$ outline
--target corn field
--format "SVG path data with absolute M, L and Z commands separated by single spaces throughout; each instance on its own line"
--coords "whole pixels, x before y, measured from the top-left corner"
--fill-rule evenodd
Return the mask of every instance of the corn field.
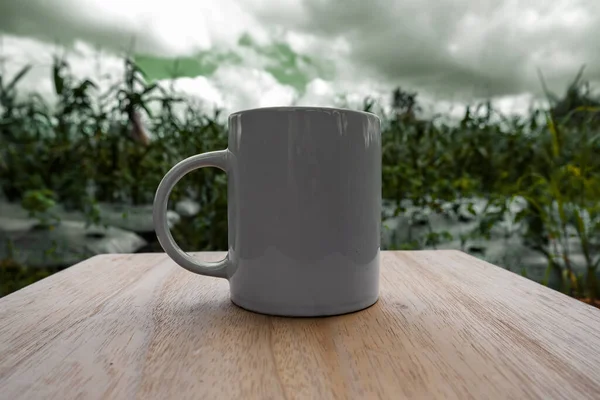
M 508 213 L 511 202 L 517 198 L 525 204 L 512 218 L 520 228 L 520 240 L 529 248 L 543 256 L 546 264 L 542 283 L 575 297 L 592 301 L 598 297 L 597 274 L 600 257 L 600 105 L 587 89 L 579 74 L 561 99 L 548 93 L 551 107 L 545 110 L 534 110 L 525 118 L 500 115 L 488 102 L 471 106 L 457 123 L 444 122 L 442 118 L 422 119 L 417 118 L 420 105 L 416 94 L 397 89 L 391 92 L 391 112 L 384 112 L 371 100 L 365 99 L 363 110 L 377 113 L 383 120 L 383 197 L 386 204 L 383 220 L 405 215 L 409 225 L 423 225 L 422 234 L 386 243 L 386 249 L 415 249 L 443 247 L 445 242 L 460 240 L 461 248 L 469 249 L 468 242 L 486 239 Z M 125 59 L 125 72 L 119 85 L 101 92 L 95 81 L 73 77 L 67 63 L 57 58 L 54 62 L 52 77 L 57 100 L 50 103 L 37 93 L 19 93 L 19 82 L 30 72 L 27 66 L 14 76 L 0 76 L 0 190 L 7 202 L 18 203 L 40 222 L 40 229 L 50 229 L 62 221 L 50 211 L 55 204 L 82 212 L 90 226 L 103 224 L 98 203 L 151 204 L 157 184 L 168 169 L 183 158 L 203 152 L 222 149 L 227 146 L 226 127 L 218 113 L 204 115 L 192 104 L 156 83 L 148 83 L 142 70 L 131 60 Z M 173 228 L 173 234 L 184 250 L 227 250 L 227 191 L 225 174 L 213 169 L 203 169 L 187 176 L 178 184 L 171 197 L 173 202 L 193 194 L 202 212 Z M 55 272 L 22 265 L 9 257 L 0 261 L 0 296 Z M 458 238 L 446 231 L 438 231 L 430 222 L 433 215 L 464 215 L 478 216 L 476 228 Z M 485 207 L 477 210 L 472 201 L 485 198 Z

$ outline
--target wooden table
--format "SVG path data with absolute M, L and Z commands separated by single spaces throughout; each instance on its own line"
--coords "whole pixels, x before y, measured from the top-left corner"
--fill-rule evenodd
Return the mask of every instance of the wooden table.
M 538 398 L 600 399 L 600 310 L 458 251 L 423 251 L 419 252 L 383 252 L 380 302 L 361 312 L 337 317 L 305 319 L 269 317 L 241 310 L 229 302 L 227 281 L 194 275 L 178 267 L 163 254 L 113 255 L 97 256 L 1 299 L 0 304 L 0 399 L 96 399 L 188 399 L 245 399 L 498 398 L 515 399 Z M 216 261 L 223 253 L 201 253 L 198 257 Z

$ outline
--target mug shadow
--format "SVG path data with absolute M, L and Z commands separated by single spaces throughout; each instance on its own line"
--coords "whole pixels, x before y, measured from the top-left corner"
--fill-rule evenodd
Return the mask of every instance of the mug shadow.
M 210 300 L 188 304 L 175 303 L 168 312 L 172 313 L 192 325 L 209 320 L 216 324 L 223 323 L 245 323 L 253 325 L 257 323 L 267 323 L 271 321 L 292 322 L 299 324 L 329 323 L 342 320 L 346 321 L 358 318 L 364 321 L 369 320 L 395 319 L 399 317 L 404 320 L 410 320 L 411 309 L 407 306 L 381 295 L 375 303 L 363 309 L 346 313 L 334 315 L 312 316 L 288 316 L 265 314 L 243 308 L 232 301 L 227 294 Z

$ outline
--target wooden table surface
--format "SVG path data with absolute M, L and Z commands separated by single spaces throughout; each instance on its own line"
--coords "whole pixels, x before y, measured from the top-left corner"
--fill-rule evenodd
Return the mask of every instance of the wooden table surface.
M 239 399 L 504 398 L 509 399 L 600 398 L 600 310 L 458 251 L 383 252 L 380 301 L 367 310 L 339 317 L 299 319 L 263 316 L 239 309 L 228 301 L 228 281 L 194 275 L 177 266 L 163 254 L 111 255 L 97 256 L 1 299 L 0 304 L 0 399 L 96 398 L 117 399 Z M 202 253 L 197 256 L 209 260 L 220 259 L 223 253 Z

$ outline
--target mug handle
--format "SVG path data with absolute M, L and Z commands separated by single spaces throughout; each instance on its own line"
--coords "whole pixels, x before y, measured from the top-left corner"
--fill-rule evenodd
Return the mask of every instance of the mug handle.
M 194 273 L 208 276 L 224 278 L 228 278 L 228 268 L 231 264 L 229 254 L 222 260 L 215 262 L 200 261 L 194 258 L 182 250 L 174 240 L 170 231 L 167 218 L 167 207 L 169 196 L 173 188 L 180 179 L 188 173 L 196 169 L 204 167 L 216 167 L 228 173 L 228 150 L 221 150 L 195 155 L 183 160 L 170 169 L 160 182 L 155 195 L 153 209 L 153 222 L 158 241 L 169 257 L 182 267 Z

